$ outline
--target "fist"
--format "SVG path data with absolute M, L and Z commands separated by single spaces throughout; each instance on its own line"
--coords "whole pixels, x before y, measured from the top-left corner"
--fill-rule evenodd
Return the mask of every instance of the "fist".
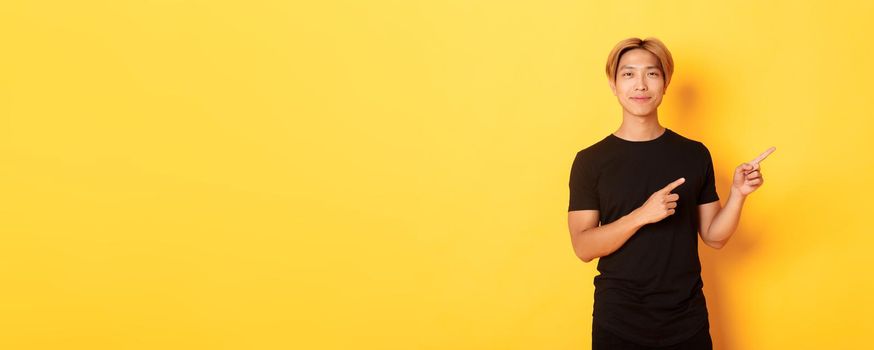
M 644 224 L 654 223 L 660 221 L 670 215 L 674 215 L 677 205 L 676 201 L 680 198 L 678 194 L 669 193 L 680 185 L 685 182 L 685 178 L 680 178 L 669 184 L 665 187 L 653 193 L 642 206 L 635 210 L 638 216 Z

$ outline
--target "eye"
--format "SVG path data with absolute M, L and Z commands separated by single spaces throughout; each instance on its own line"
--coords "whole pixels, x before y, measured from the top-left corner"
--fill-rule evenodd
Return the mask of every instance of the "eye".
M 652 72 L 649 74 L 655 75 L 653 76 L 657 76 L 660 75 L 656 72 Z
M 622 74 L 622 76 L 626 76 L 626 74 L 630 74 L 629 75 L 632 73 L 626 72 Z

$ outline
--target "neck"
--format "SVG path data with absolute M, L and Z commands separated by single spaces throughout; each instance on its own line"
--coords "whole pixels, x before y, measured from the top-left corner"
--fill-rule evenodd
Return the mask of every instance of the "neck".
M 646 116 L 641 116 L 624 113 L 622 123 L 618 130 L 613 134 L 620 138 L 632 141 L 646 141 L 654 139 L 660 136 L 666 129 L 659 123 L 657 114 L 655 111 L 651 114 Z

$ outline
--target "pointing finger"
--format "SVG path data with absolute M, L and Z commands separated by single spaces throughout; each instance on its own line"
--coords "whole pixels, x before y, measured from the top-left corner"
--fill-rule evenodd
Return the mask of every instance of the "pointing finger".
M 766 158 L 771 153 L 776 150 L 776 147 L 771 147 L 765 151 L 756 158 L 753 160 L 748 163 L 756 164 L 760 162 Z
M 661 190 L 666 193 L 671 191 L 680 185 L 685 182 L 685 178 L 679 178 L 666 186 Z

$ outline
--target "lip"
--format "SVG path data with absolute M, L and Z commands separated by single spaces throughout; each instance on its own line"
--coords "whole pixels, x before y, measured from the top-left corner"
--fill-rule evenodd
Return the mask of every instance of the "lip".
M 650 97 L 632 97 L 630 98 L 636 102 L 647 102 L 652 98 Z

